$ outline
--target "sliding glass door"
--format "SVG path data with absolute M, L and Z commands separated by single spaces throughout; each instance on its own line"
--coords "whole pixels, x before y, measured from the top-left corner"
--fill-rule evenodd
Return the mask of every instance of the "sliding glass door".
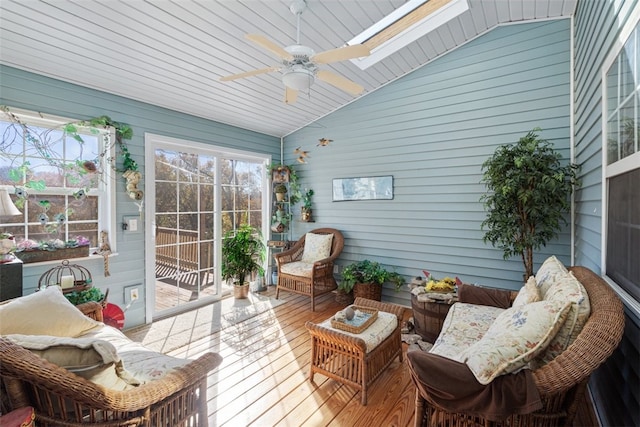
M 153 176 L 147 175 L 149 184 L 153 181 L 154 204 L 146 214 L 152 218 L 153 247 L 146 254 L 153 254 L 153 267 L 152 289 L 147 285 L 147 295 L 153 295 L 152 318 L 174 313 L 222 296 L 225 291 L 230 290 L 220 279 L 219 259 L 220 243 L 225 233 L 247 223 L 262 231 L 264 219 L 265 166 L 267 159 L 236 152 L 226 151 L 200 144 L 179 144 L 167 143 L 166 138 L 147 136 L 147 143 L 152 145 L 147 147 L 147 158 L 152 157 Z

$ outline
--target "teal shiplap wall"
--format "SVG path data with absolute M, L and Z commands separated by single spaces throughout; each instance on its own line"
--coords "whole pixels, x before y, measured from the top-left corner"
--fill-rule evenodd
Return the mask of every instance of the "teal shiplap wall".
M 81 120 L 104 115 L 111 117 L 115 121 L 127 123 L 133 127 L 134 136 L 127 144 L 132 156 L 139 164 L 144 176 L 144 136 L 146 132 L 221 146 L 278 156 L 280 152 L 280 139 L 273 137 L 207 120 L 53 79 L 5 66 L 0 66 L 0 104 Z M 111 231 L 110 240 L 116 239 L 118 256 L 110 258 L 110 277 L 104 278 L 101 259 L 78 262 L 91 271 L 95 285 L 103 290 L 110 289 L 109 301 L 124 307 L 123 287 L 135 284 L 145 284 L 145 233 L 125 234 L 120 229 Z M 121 223 L 123 215 L 138 215 L 138 208 L 125 193 L 124 181 L 116 179 L 117 196 L 116 205 L 116 223 Z M 24 294 L 31 294 L 37 286 L 39 277 L 53 265 L 37 266 L 25 266 L 23 290 Z M 144 306 L 132 306 L 127 313 L 125 327 L 145 323 Z
M 503 260 L 502 252 L 482 242 L 483 231 L 480 226 L 486 215 L 479 199 L 485 189 L 481 182 L 481 165 L 499 145 L 514 142 L 536 126 L 542 129 L 541 136 L 552 142 L 566 160 L 570 154 L 570 20 L 558 20 L 499 27 L 420 69 L 285 137 L 285 161 L 295 163 L 295 147 L 310 151 L 309 163 L 296 165 L 302 185 L 316 191 L 313 201 L 315 224 L 296 223 L 293 235 L 297 237 L 312 228 L 325 226 L 339 228 L 345 234 L 345 248 L 338 261 L 342 266 L 365 258 L 379 261 L 409 278 L 426 269 L 438 276 L 458 275 L 465 281 L 514 289 L 522 286 L 523 262 L 518 258 Z M 332 178 L 394 175 L 394 200 L 332 202 Z M 570 238 L 568 228 L 561 236 L 538 253 L 536 259 L 538 265 L 550 254 L 555 254 L 567 264 L 570 260 Z M 384 291 L 383 299 L 409 305 L 409 292 Z M 324 137 L 334 141 L 326 147 L 317 146 L 318 139 Z
M 575 17 L 575 129 L 576 161 L 582 164 L 582 186 L 576 196 L 576 263 L 586 266 L 601 274 L 602 238 L 601 230 L 603 217 L 602 192 L 602 128 L 601 117 L 603 105 L 601 75 L 604 61 L 611 51 L 620 32 L 627 22 L 632 11 L 640 6 L 637 0 L 621 1 L 579 1 Z M 640 426 L 640 319 L 637 312 L 627 307 L 625 333 L 622 342 L 614 354 L 592 377 L 590 385 L 602 426 Z

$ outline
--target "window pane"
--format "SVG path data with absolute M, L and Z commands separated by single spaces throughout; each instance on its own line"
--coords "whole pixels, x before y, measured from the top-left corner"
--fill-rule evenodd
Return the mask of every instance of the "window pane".
M 179 184 L 179 212 L 198 212 L 198 184 Z
M 619 143 L 620 145 L 619 150 L 620 158 L 626 157 L 635 152 L 635 147 L 637 132 L 637 118 L 635 115 L 634 97 L 623 105 L 620 111 L 621 120 L 620 139 Z
M 200 211 L 212 212 L 214 209 L 214 187 L 211 185 L 200 185 Z
M 619 64 L 620 58 L 617 58 L 614 62 L 610 69 L 607 73 L 606 81 L 607 95 L 607 102 L 608 110 L 607 117 L 610 117 L 613 112 L 615 111 L 619 104 L 618 97 L 618 92 Z
M 156 184 L 156 212 L 176 212 L 177 210 L 176 204 L 177 200 L 176 196 L 177 192 L 177 184 L 174 183 L 158 182 Z
M 609 179 L 608 219 L 607 242 L 607 275 L 636 298 L 640 300 L 640 264 L 638 260 L 640 256 L 640 191 L 638 191 L 638 182 L 640 182 L 640 168 Z
M 175 181 L 177 178 L 177 169 L 174 163 L 173 163 L 177 154 L 174 152 L 163 150 L 156 150 L 155 161 L 155 168 L 156 180 L 161 181 Z
M 98 197 L 93 196 L 89 196 L 81 200 L 75 200 L 72 196 L 69 200 L 69 207 L 73 212 L 70 216 L 69 220 L 73 222 L 74 221 L 79 221 L 90 220 L 97 221 L 98 211 Z
M 635 55 L 635 37 L 631 37 L 625 44 L 624 48 L 621 52 L 619 65 L 620 69 L 621 98 L 619 102 L 623 102 L 633 93 L 637 85 L 634 77 L 635 73 L 634 59 Z

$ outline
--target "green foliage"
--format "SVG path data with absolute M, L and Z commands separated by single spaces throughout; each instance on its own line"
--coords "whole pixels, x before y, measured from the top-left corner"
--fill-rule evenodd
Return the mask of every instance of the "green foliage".
M 347 265 L 342 272 L 342 280 L 338 288 L 348 293 L 352 291 L 355 283 L 369 283 L 381 286 L 386 282 L 392 282 L 398 290 L 404 283 L 404 278 L 398 273 L 390 271 L 377 262 L 368 260 L 363 260 Z
M 270 175 L 273 170 L 280 168 L 285 167 L 289 169 L 289 179 L 290 189 L 289 200 L 292 205 L 294 205 L 299 202 L 302 195 L 300 189 L 299 178 L 295 169 L 293 165 L 271 164 L 267 166 Z
M 482 182 L 486 184 L 488 193 L 480 197 L 487 211 L 487 217 L 482 224 L 482 228 L 488 230 L 482 239 L 503 250 L 504 259 L 518 255 L 522 257 L 525 269 L 525 278 L 533 274 L 533 252 L 557 236 L 562 226 L 568 224 L 565 215 L 570 209 L 570 196 L 574 186 L 579 185 L 577 178 L 578 165 L 572 164 L 562 165 L 560 154 L 554 151 L 552 144 L 537 136 L 540 129 L 536 128 L 520 139 L 517 144 L 499 146 L 491 157 L 482 164 L 483 174 Z
M 312 205 L 312 197 L 314 194 L 314 190 L 312 189 L 308 189 L 302 196 L 303 207 L 309 209 L 311 209 Z
M 105 295 L 99 289 L 95 287 L 90 288 L 85 290 L 80 291 L 76 291 L 65 294 L 65 296 L 72 304 L 77 305 L 91 301 L 100 302 L 104 299 Z
M 235 280 L 237 284 L 241 285 L 245 282 L 245 278 L 255 271 L 262 275 L 264 272 L 262 265 L 265 258 L 266 250 L 265 246 L 258 230 L 246 224 L 235 230 L 231 230 L 225 234 L 222 245 L 222 262 L 221 271 L 223 280 Z

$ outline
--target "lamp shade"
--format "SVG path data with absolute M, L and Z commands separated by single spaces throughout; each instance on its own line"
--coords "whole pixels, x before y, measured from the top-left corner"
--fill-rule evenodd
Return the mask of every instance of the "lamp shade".
M 304 91 L 308 90 L 315 81 L 315 77 L 313 72 L 302 67 L 294 67 L 289 71 L 284 74 L 282 78 L 283 83 L 288 87 L 295 90 Z
M 8 191 L 5 187 L 0 190 L 0 217 L 5 216 L 12 216 L 21 215 L 21 213 L 12 201 Z

